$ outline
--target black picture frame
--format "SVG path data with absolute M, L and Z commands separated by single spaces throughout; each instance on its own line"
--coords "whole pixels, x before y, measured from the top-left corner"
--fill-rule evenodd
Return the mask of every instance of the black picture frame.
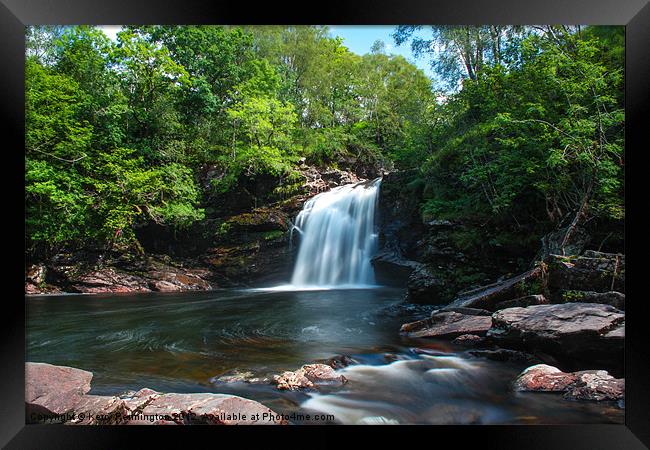
M 331 1 L 310 5 L 224 1 L 116 0 L 109 2 L 97 0 L 0 0 L 0 97 L 1 123 L 4 127 L 2 151 L 4 193 L 3 220 L 6 270 L 1 319 L 3 337 L 0 388 L 0 444 L 8 448 L 95 447 L 105 448 L 124 445 L 146 433 L 147 438 L 161 439 L 168 445 L 183 442 L 197 434 L 216 445 L 224 446 L 223 436 L 244 441 L 253 436 L 263 441 L 265 448 L 275 443 L 287 445 L 286 439 L 297 440 L 311 447 L 338 446 L 360 436 L 370 446 L 372 441 L 391 446 L 416 446 L 415 439 L 457 447 L 471 443 L 492 448 L 560 449 L 633 449 L 650 447 L 650 382 L 647 375 L 650 356 L 645 320 L 648 300 L 640 295 L 640 271 L 643 264 L 643 233 L 633 233 L 637 212 L 647 200 L 643 190 L 641 153 L 645 150 L 650 74 L 650 6 L 646 0 L 548 0 L 537 2 L 511 0 L 377 1 L 367 0 L 352 2 Z M 238 427 L 220 428 L 215 436 L 213 427 L 92 427 L 26 426 L 24 419 L 25 306 L 20 299 L 24 296 L 23 269 L 24 248 L 17 236 L 24 232 L 24 207 L 19 190 L 24 180 L 24 26 L 40 24 L 132 24 L 136 23 L 161 24 L 376 24 L 602 24 L 626 26 L 626 224 L 626 256 L 631 272 L 627 276 L 626 292 L 633 297 L 627 306 L 627 332 L 625 348 L 626 406 L 624 425 L 502 426 L 372 427 L 344 426 L 324 428 L 320 426 L 300 427 Z M 632 189 L 636 178 L 640 188 Z

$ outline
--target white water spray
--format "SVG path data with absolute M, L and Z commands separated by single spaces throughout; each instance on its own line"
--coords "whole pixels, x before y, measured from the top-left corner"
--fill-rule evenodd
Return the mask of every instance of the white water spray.
M 295 229 L 300 233 L 300 244 L 292 279 L 292 285 L 296 287 L 360 287 L 374 285 L 375 279 L 371 259 L 377 251 L 377 235 L 374 228 L 375 212 L 381 177 L 371 181 L 341 186 L 320 194 L 307 201 L 296 219 Z

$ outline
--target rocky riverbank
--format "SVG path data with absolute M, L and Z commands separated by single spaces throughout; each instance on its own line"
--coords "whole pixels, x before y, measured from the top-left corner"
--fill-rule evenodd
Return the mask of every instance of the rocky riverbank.
M 341 185 L 362 181 L 355 173 L 334 169 L 319 169 L 304 164 L 301 168 L 304 181 L 297 193 L 285 199 L 257 207 L 255 197 L 246 189 L 241 190 L 249 196 L 208 201 L 208 217 L 183 233 L 175 233 L 168 229 L 152 223 L 138 229 L 136 234 L 141 245 L 141 251 L 109 249 L 91 249 L 58 253 L 45 260 L 32 262 L 26 267 L 25 294 L 160 292 L 204 290 L 228 287 L 246 287 L 286 282 L 291 276 L 296 247 L 290 243 L 292 223 L 306 200 L 319 193 Z M 207 183 L 219 174 L 207 171 L 202 182 Z M 258 191 L 249 186 L 252 192 Z
M 147 388 L 120 396 L 103 396 L 88 394 L 93 373 L 75 368 L 39 363 L 27 362 L 26 367 L 26 389 L 25 398 L 27 423 L 59 423 L 70 425 L 192 425 L 200 424 L 215 425 L 279 425 L 288 423 L 281 416 L 258 402 L 232 395 L 206 393 L 192 394 L 160 393 Z
M 624 367 L 623 363 L 625 330 L 625 259 L 623 255 L 587 251 L 582 256 L 572 257 L 550 255 L 532 269 L 515 277 L 462 293 L 447 305 L 435 310 L 429 318 L 402 325 L 401 332 L 409 337 L 453 340 L 457 344 L 484 349 L 472 352 L 477 356 L 495 359 L 526 358 L 548 364 L 527 369 L 514 384 L 517 390 L 565 391 L 565 398 L 574 399 L 622 401 L 624 394 Z

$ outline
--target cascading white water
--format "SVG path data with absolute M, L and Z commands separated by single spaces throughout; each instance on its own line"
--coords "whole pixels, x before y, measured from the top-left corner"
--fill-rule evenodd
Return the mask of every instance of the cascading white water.
M 295 229 L 301 233 L 298 254 L 292 278 L 292 286 L 299 287 L 365 286 L 374 284 L 375 280 L 373 268 L 370 261 L 377 249 L 377 237 L 374 227 L 375 212 L 381 177 L 374 180 L 341 186 L 320 194 L 307 201 L 296 219 Z

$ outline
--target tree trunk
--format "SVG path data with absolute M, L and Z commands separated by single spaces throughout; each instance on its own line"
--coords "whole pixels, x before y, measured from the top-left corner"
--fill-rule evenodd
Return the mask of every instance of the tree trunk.
M 588 203 L 590 199 L 592 188 L 593 183 L 590 183 L 584 195 L 580 206 L 573 220 L 567 229 L 567 230 L 560 246 L 561 254 L 565 256 L 565 248 L 567 245 L 577 226 L 582 218 L 586 213 Z

